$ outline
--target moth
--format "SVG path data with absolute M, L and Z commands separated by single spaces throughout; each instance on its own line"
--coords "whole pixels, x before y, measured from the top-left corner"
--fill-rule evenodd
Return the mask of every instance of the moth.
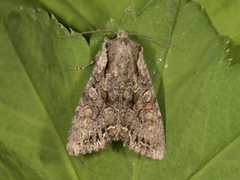
M 94 60 L 87 65 L 81 68 L 71 68 L 79 70 L 85 68 L 89 65 L 95 63 L 95 64 L 83 93 L 76 108 L 69 133 L 67 144 L 67 149 L 70 155 L 76 155 L 90 153 L 93 151 L 98 151 L 105 148 L 108 143 L 122 139 L 123 145 L 143 155 L 159 160 L 163 158 L 166 152 L 166 148 L 164 130 L 162 118 L 150 76 L 143 55 L 143 48 L 137 43 L 133 41 L 128 37 L 128 33 L 119 29 L 115 38 L 111 39 L 105 37 L 102 48 L 97 54 Z

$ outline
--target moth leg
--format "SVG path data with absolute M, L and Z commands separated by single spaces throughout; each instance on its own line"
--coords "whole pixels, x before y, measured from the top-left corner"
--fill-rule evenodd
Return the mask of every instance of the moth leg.
M 102 50 L 100 50 L 97 54 L 95 58 L 90 62 L 86 65 L 82 67 L 74 67 L 68 69 L 75 70 L 82 70 L 93 64 L 97 62 L 102 53 Z
M 93 60 L 86 65 L 82 67 L 72 67 L 68 69 L 75 70 L 82 70 L 95 63 L 95 59 Z

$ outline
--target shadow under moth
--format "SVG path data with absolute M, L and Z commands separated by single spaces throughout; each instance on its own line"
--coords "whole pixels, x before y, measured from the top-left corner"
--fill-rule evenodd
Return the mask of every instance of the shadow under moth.
M 69 133 L 67 145 L 67 149 L 70 155 L 74 155 L 90 153 L 93 151 L 98 151 L 105 148 L 107 144 L 114 140 L 122 140 L 124 145 L 138 153 L 145 155 L 154 159 L 161 160 L 164 156 L 166 152 L 166 148 L 164 130 L 161 114 L 152 83 L 149 72 L 142 54 L 143 48 L 137 43 L 130 39 L 125 31 L 119 30 L 115 38 L 111 39 L 105 37 L 102 48 L 97 54 L 94 60 L 87 65 L 81 68 L 70 68 L 78 70 L 83 69 L 91 64 L 96 63 L 92 71 L 84 91 L 76 108 Z

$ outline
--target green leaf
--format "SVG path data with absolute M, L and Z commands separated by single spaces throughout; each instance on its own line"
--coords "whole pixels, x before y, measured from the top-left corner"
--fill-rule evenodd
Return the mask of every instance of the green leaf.
M 230 64 L 234 65 L 240 63 L 240 35 L 239 31 L 240 27 L 240 20 L 239 22 L 240 14 L 240 1 L 236 0 L 214 0 L 210 1 L 206 0 L 199 0 L 199 3 L 206 9 L 206 13 L 208 14 L 210 19 L 214 26 L 216 28 L 220 35 L 228 36 L 230 39 L 230 51 L 228 55 L 228 59 L 232 59 L 232 63 Z
M 158 3 L 150 4 L 142 11 L 136 15 L 141 8 L 130 9 L 124 2 L 120 6 L 122 16 L 117 12 L 115 20 L 108 18 L 112 12 L 110 3 L 106 9 L 100 1 L 92 13 L 88 8 L 90 4 L 82 3 L 82 9 L 69 15 L 70 10 L 80 5 L 76 2 L 69 2 L 67 7 L 56 5 L 54 11 L 62 22 L 68 22 L 70 28 L 83 26 L 77 30 L 105 27 L 109 30 L 115 30 L 122 29 L 128 32 L 147 35 L 160 40 L 180 51 L 170 49 L 150 39 L 138 36 L 130 36 L 133 40 L 139 43 L 144 49 L 144 57 L 150 72 L 164 121 L 167 147 L 167 153 L 162 161 L 157 161 L 134 152 L 123 146 L 121 141 L 111 143 L 103 150 L 78 157 L 68 155 L 66 148 L 67 137 L 74 111 L 89 77 L 92 67 L 79 71 L 71 71 L 68 67 L 81 67 L 90 62 L 101 46 L 103 34 L 95 33 L 90 40 L 90 46 L 82 36 L 64 38 L 60 37 L 69 34 L 68 30 L 59 24 L 55 17 L 49 15 L 43 10 L 34 11 L 31 7 L 12 12 L 1 21 L 0 28 L 1 33 L 0 40 L 0 112 L 1 116 L 0 127 L 0 179 L 236 179 L 240 176 L 239 149 L 240 111 L 239 63 L 231 64 L 225 58 L 227 54 L 227 39 L 218 35 L 207 16 L 196 2 L 164 0 Z M 85 18 L 85 23 L 76 26 L 77 21 L 70 20 L 79 18 L 79 12 L 85 14 L 102 14 L 103 20 L 98 22 L 94 19 L 95 15 Z M 52 2 L 44 7 L 54 7 Z M 115 6 L 111 6 L 117 11 Z
M 125 0 L 121 0 L 121 2 L 117 1 L 107 0 L 102 1 L 96 0 L 77 0 L 79 1 L 73 0 L 66 1 L 52 0 L 51 1 L 45 0 L 34 1 L 28 0 L 10 0 L 6 1 L 4 0 L 0 0 L 0 17 L 6 15 L 13 9 L 21 7 L 32 7 L 36 9 L 41 8 L 49 12 L 54 14 L 60 20 L 62 24 L 66 24 L 73 29 L 76 29 L 80 31 L 94 30 L 99 29 L 103 29 L 110 18 L 114 18 L 115 20 L 119 21 L 125 9 L 130 6 L 133 8 L 135 13 L 139 12 L 148 4 L 149 0 L 131 0 L 133 1 Z M 157 4 L 159 0 L 155 0 L 153 4 Z
M 239 36 L 239 33 L 240 23 L 238 20 L 240 16 L 239 7 L 240 9 L 240 2 L 237 0 L 213 0 L 209 1 L 207 0 L 198 0 L 205 9 L 211 20 L 214 26 L 218 31 L 221 35 L 227 35 L 232 38 Z

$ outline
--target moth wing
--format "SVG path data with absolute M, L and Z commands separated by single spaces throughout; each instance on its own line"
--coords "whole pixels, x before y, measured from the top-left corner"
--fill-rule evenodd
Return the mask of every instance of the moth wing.
M 80 99 L 74 115 L 69 133 L 67 145 L 67 149 L 70 155 L 74 155 L 83 154 L 89 153 L 93 151 L 97 151 L 106 147 L 107 144 L 112 141 L 113 137 L 110 135 L 115 134 L 115 125 L 111 126 L 109 122 L 113 122 L 114 112 L 112 108 L 107 108 L 105 102 L 104 97 L 105 95 L 103 90 L 105 82 L 104 75 L 104 71 L 106 67 L 107 61 L 107 54 L 105 46 L 105 43 L 103 43 L 102 48 L 98 53 L 95 58 L 96 63 L 93 69 L 87 84 L 83 93 Z
M 162 118 L 152 83 L 149 72 L 146 65 L 145 61 L 143 58 L 142 52 L 139 52 L 139 56 L 137 64 L 138 74 L 138 79 L 136 83 L 138 86 L 133 98 L 135 101 L 132 107 L 127 109 L 124 118 L 122 128 L 121 138 L 125 146 L 143 155 L 156 159 L 161 160 L 164 156 L 166 152 L 166 148 L 164 130 Z

